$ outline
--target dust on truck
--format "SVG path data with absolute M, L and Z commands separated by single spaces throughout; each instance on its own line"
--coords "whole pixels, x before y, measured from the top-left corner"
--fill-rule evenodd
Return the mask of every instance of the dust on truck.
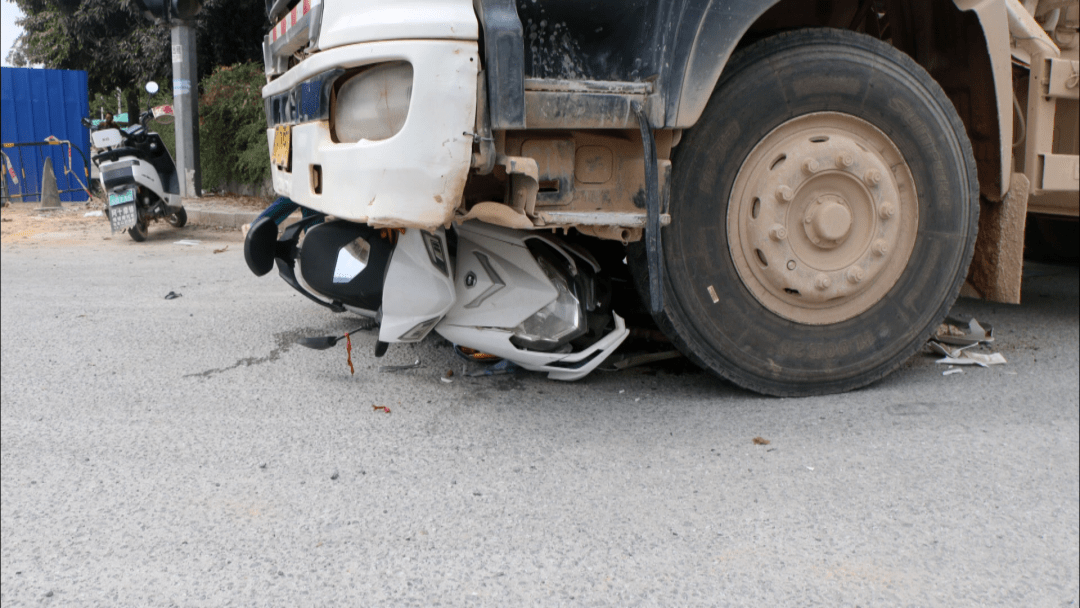
M 257 275 L 276 267 L 284 280 L 322 306 L 379 321 L 378 355 L 394 342 L 415 342 L 434 332 L 455 343 L 567 381 L 584 377 L 614 351 L 630 332 L 624 319 L 636 305 L 695 363 L 743 387 L 775 396 L 848 391 L 882 378 L 918 350 L 963 290 L 994 301 L 1018 303 L 1025 224 L 1029 213 L 1076 218 L 1080 209 L 1078 146 L 1078 3 L 1074 0 L 617 0 L 404 0 L 400 1 L 266 0 L 272 28 L 265 40 L 267 136 L 275 191 L 305 218 L 281 231 L 273 208 L 251 227 L 244 247 L 248 264 Z

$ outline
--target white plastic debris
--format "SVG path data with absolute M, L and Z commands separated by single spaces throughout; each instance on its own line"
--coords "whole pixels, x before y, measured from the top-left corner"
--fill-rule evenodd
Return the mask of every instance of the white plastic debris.
M 963 369 L 957 368 L 950 368 L 942 373 L 943 376 L 947 376 L 950 375 L 963 373 Z
M 973 318 L 966 322 L 956 318 L 950 317 L 945 319 L 945 323 L 940 326 L 932 339 L 941 343 L 965 347 L 973 346 L 977 344 L 988 344 L 994 341 L 992 325 L 987 324 L 983 325 Z
M 177 241 L 173 244 L 188 246 L 195 246 L 201 244 L 201 240 L 189 239 L 184 239 Z
M 96 210 L 98 211 L 93 211 L 85 213 L 83 217 L 99 217 L 103 216 L 103 212 L 100 210 Z
M 985 354 L 970 352 L 968 349 L 975 344 L 964 347 L 951 348 L 943 344 L 934 342 L 930 342 L 928 346 L 934 352 L 945 356 L 935 363 L 953 365 L 975 365 L 983 367 L 994 365 L 1003 364 L 1007 362 L 1003 355 L 996 353 Z
M 982 354 L 968 351 L 973 347 L 993 343 L 993 326 L 981 324 L 973 318 L 966 322 L 955 318 L 947 318 L 928 343 L 929 351 L 945 356 L 935 362 L 952 366 L 976 366 L 985 367 L 1007 363 L 1003 355 L 998 353 Z M 961 370 L 946 370 L 942 375 L 959 374 Z
M 937 361 L 935 363 L 953 365 L 971 365 L 983 367 L 987 367 L 991 365 L 998 365 L 1007 363 L 1005 358 L 999 353 L 984 354 L 965 352 L 958 357 L 946 357 Z

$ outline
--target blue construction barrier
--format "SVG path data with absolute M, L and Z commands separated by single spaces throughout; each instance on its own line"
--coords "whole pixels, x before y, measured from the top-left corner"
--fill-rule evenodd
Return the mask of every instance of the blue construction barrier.
M 0 72 L 0 144 L 0 151 L 4 151 L 4 190 L 14 200 L 38 202 L 45 154 L 51 157 L 62 201 L 72 202 L 89 200 L 83 185 L 89 185 L 89 168 L 79 153 L 89 157 L 89 132 L 79 121 L 89 115 L 87 72 L 80 71 L 1 67 Z M 68 141 L 79 151 L 74 153 L 69 145 L 21 146 L 7 144 L 40 144 L 51 137 L 57 140 Z

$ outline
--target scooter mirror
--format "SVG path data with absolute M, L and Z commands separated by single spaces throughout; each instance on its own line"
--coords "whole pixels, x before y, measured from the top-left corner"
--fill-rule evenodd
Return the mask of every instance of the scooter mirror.
M 146 84 L 145 88 L 147 92 L 151 95 L 156 94 L 159 90 L 159 86 L 155 81 L 151 81 Z

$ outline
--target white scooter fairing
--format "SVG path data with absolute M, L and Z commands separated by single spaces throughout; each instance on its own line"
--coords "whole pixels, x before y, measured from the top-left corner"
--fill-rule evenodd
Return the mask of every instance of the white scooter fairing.
M 319 224 L 314 216 L 286 229 L 279 240 L 277 226 L 268 216 L 253 223 L 245 242 L 245 258 L 255 275 L 267 274 L 276 260 L 281 278 L 316 302 L 337 311 L 348 310 L 380 321 L 378 355 L 389 342 L 417 342 L 433 331 L 460 346 L 503 358 L 529 370 L 544 372 L 552 379 L 574 381 L 587 375 L 609 357 L 630 334 L 622 318 L 605 307 L 595 278 L 600 267 L 590 255 L 552 236 L 469 222 L 451 231 L 381 230 L 339 219 Z
M 507 359 L 526 369 L 547 373 L 551 379 L 576 380 L 587 375 L 603 362 L 630 334 L 622 319 L 612 312 L 615 328 L 595 342 L 576 351 L 569 345 L 574 336 L 582 334 L 588 321 L 588 311 L 595 303 L 593 289 L 580 289 L 574 279 L 582 274 L 584 265 L 598 271 L 598 265 L 585 254 L 569 248 L 556 239 L 537 234 L 473 222 L 458 226 L 456 303 L 434 330 L 453 343 Z M 536 256 L 529 248 L 529 241 L 540 242 L 548 255 L 559 256 L 554 259 Z

